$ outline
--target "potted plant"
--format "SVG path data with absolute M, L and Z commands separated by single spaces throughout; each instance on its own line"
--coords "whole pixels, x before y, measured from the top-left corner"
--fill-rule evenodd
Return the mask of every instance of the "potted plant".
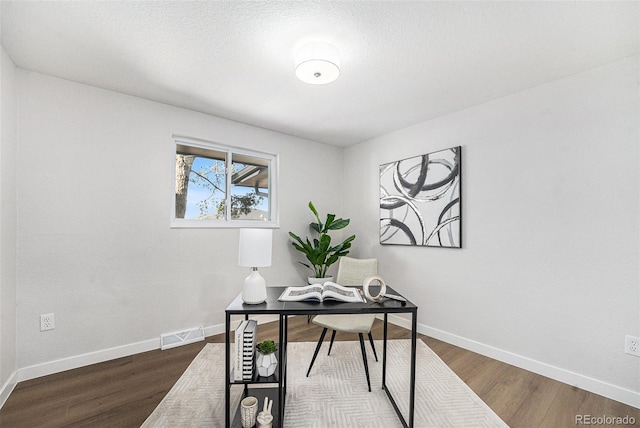
M 314 276 L 309 278 L 309 283 L 317 282 L 312 278 L 319 278 L 326 279 L 327 269 L 342 256 L 348 255 L 352 242 L 356 236 L 352 235 L 339 244 L 334 246 L 331 245 L 331 237 L 328 232 L 345 228 L 350 223 L 349 219 L 336 218 L 336 214 L 327 214 L 326 219 L 323 224 L 317 211 L 312 202 L 309 202 L 309 207 L 316 218 L 317 222 L 310 223 L 311 229 L 317 233 L 317 237 L 314 237 L 312 241 L 307 237 L 304 241 L 297 235 L 290 231 L 289 234 L 293 240 L 292 245 L 294 248 L 304 254 L 309 263 L 298 262 L 313 271 Z
M 259 376 L 268 377 L 274 374 L 277 366 L 277 360 L 275 353 L 277 350 L 277 346 L 273 340 L 266 340 L 256 345 L 256 349 L 258 353 L 256 364 Z

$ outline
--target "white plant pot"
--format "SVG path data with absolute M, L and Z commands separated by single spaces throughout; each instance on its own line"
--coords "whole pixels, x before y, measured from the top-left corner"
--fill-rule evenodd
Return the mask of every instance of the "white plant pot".
M 277 359 L 275 353 L 267 354 L 266 355 L 259 352 L 258 353 L 256 364 L 259 376 L 268 377 L 274 374 L 277 367 Z
M 308 277 L 308 283 L 311 284 L 322 284 L 328 281 L 333 281 L 333 276 L 328 276 L 330 277 L 317 278 L 319 277 Z

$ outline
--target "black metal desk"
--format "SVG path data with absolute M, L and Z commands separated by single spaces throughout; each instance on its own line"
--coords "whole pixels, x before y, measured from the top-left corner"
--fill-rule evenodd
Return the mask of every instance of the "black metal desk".
M 277 389 L 277 395 L 269 397 L 275 400 L 272 411 L 274 415 L 273 428 L 282 428 L 282 423 L 284 416 L 286 393 L 287 343 L 288 315 L 347 314 L 369 313 L 384 314 L 382 385 L 404 427 L 414 427 L 414 412 L 415 390 L 417 306 L 408 301 L 403 305 L 398 301 L 386 299 L 380 303 L 369 302 L 365 303 L 344 303 L 332 301 L 323 303 L 307 302 L 281 302 L 277 300 L 286 287 L 267 287 L 267 301 L 257 305 L 244 304 L 239 296 L 226 308 L 226 336 L 225 343 L 226 347 L 225 370 L 226 381 L 225 390 L 225 427 L 232 428 L 232 415 L 236 413 L 230 409 L 230 393 L 232 385 L 243 384 L 245 388 L 245 396 L 250 385 L 261 383 L 268 383 L 277 384 L 277 388 L 270 389 L 259 388 L 252 391 L 252 395 L 257 395 L 261 404 L 264 399 L 264 395 L 253 393 L 258 390 L 262 393 L 273 393 Z M 249 381 L 233 381 L 231 367 L 231 343 L 230 339 L 231 319 L 232 315 L 242 315 L 246 319 L 251 315 L 277 315 L 279 323 L 278 372 L 267 379 L 256 377 Z M 389 313 L 411 313 L 411 361 L 408 422 L 403 416 L 386 384 L 386 366 L 388 317 Z M 387 287 L 387 293 L 399 295 L 393 288 Z M 372 286 L 371 291 L 375 295 L 378 289 Z

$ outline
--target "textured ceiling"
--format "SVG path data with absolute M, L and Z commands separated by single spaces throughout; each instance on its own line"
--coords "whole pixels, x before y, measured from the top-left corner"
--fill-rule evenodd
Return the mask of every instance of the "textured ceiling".
M 18 67 L 194 110 L 330 144 L 349 145 L 429 119 L 478 104 L 639 53 L 639 2 L 431 2 L 377 1 L 311 2 L 297 1 L 241 2 L 237 1 L 185 2 L 60 2 L 1 1 L 1 43 Z M 310 39 L 333 43 L 341 53 L 341 76 L 329 85 L 309 85 L 296 80 L 293 61 L 296 48 Z

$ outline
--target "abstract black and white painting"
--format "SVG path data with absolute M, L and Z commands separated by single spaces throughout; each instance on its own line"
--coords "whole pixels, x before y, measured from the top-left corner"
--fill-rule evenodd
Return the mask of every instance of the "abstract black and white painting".
M 380 165 L 380 244 L 461 248 L 461 146 Z

